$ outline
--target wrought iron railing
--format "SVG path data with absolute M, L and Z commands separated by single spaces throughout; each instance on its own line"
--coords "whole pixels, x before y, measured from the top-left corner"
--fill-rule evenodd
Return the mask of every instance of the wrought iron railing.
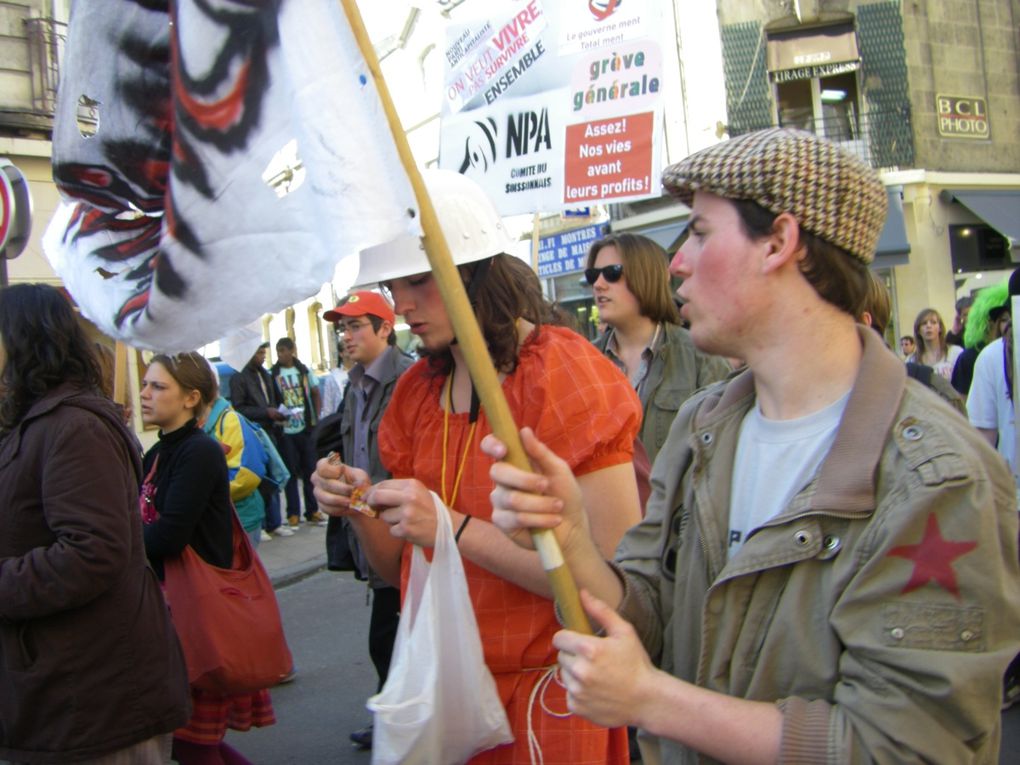
M 66 40 L 67 24 L 48 18 L 32 18 L 24 20 L 29 54 L 32 99 L 33 109 L 51 116 L 55 110 L 61 63 Z
M 831 139 L 875 168 L 912 167 L 914 163 L 914 151 L 910 104 L 905 104 L 895 109 L 875 110 L 858 114 L 849 111 L 831 117 L 780 120 L 779 125 L 808 130 Z M 772 126 L 770 125 L 731 125 L 728 130 L 732 136 Z

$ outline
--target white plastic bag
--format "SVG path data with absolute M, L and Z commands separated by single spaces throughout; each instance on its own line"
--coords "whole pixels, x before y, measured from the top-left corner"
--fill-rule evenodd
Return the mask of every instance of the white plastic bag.
M 514 740 L 491 673 L 485 664 L 480 638 L 460 556 L 455 544 L 448 509 L 433 491 L 437 515 L 437 531 L 432 563 L 428 562 L 421 547 L 414 546 L 407 594 L 403 605 L 388 678 L 381 692 L 368 700 L 368 708 L 375 713 L 372 755 L 372 765 L 460 765 L 477 753 Z

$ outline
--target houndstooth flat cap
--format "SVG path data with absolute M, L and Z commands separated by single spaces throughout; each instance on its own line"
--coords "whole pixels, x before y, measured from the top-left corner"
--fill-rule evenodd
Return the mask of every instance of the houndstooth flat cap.
M 774 128 L 738 136 L 693 154 L 663 170 L 662 184 L 672 194 L 690 207 L 696 189 L 727 198 L 751 200 L 774 213 L 790 212 L 804 229 L 840 248 L 867 264 L 872 262 L 886 216 L 887 204 L 886 190 L 875 171 L 831 142 L 808 132 L 781 128 Z

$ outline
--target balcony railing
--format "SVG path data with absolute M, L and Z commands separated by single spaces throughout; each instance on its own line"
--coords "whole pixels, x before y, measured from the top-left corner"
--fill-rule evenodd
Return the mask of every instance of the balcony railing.
M 780 126 L 803 129 L 828 138 L 876 169 L 913 167 L 914 153 L 910 105 L 905 104 L 899 108 L 884 110 L 875 110 L 859 114 L 848 112 L 833 117 L 780 120 Z M 773 125 L 731 125 L 729 132 L 733 136 L 766 128 Z
M 59 82 L 60 66 L 66 40 L 67 24 L 46 18 L 31 18 L 25 20 L 26 35 L 29 53 L 32 101 L 33 107 L 36 111 L 52 116 L 56 106 L 57 89 Z

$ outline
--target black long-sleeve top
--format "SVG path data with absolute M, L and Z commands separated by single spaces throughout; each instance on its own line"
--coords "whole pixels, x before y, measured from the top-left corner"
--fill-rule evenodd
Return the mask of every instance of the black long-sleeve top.
M 144 540 L 146 553 L 159 577 L 163 579 L 163 558 L 179 555 L 189 543 L 203 560 L 215 566 L 229 567 L 232 560 L 232 508 L 229 497 L 229 482 L 225 457 L 219 443 L 199 429 L 194 419 L 184 426 L 170 433 L 161 433 L 159 441 L 145 455 L 143 468 L 147 476 L 158 454 L 159 460 L 153 480 L 156 488 L 154 504 L 159 516 L 155 522 L 144 526 Z

